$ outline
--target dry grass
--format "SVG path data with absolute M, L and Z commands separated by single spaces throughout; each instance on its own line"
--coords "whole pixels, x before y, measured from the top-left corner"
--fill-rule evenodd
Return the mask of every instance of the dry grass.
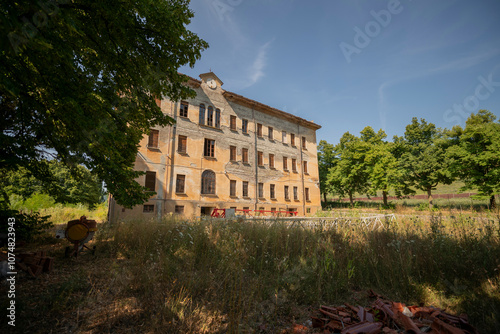
M 367 231 L 357 227 L 335 229 L 327 227 L 308 229 L 279 222 L 269 225 L 246 221 L 213 221 L 189 222 L 166 220 L 160 223 L 141 221 L 113 225 L 103 224 L 96 239 L 97 256 L 83 255 L 77 260 L 62 258 L 63 240 L 50 246 L 57 259 L 57 271 L 34 282 L 20 276 L 18 301 L 18 319 L 30 319 L 19 323 L 18 332 L 59 332 L 100 333 L 227 333 L 277 333 L 294 323 L 307 321 L 310 309 L 323 304 L 362 303 L 363 291 L 370 288 L 392 299 L 411 304 L 423 303 L 446 308 L 451 312 L 468 314 L 471 322 L 483 333 L 495 333 L 500 326 L 500 217 L 484 215 L 480 217 L 460 216 L 446 219 L 440 216 L 422 217 L 404 217 L 380 231 Z

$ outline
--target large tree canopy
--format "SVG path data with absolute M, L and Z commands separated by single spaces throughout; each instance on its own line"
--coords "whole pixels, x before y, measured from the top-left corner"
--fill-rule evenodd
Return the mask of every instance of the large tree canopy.
M 24 167 L 38 178 L 50 178 L 51 171 L 46 159 L 56 159 L 75 169 L 77 165 L 83 164 L 103 181 L 118 202 L 128 207 L 141 203 L 150 196 L 135 180 L 141 173 L 133 170 L 133 165 L 141 138 L 154 126 L 172 124 L 172 119 L 162 113 L 154 98 L 164 95 L 175 101 L 194 95 L 193 91 L 184 84 L 187 78 L 178 73 L 178 67 L 188 64 L 192 67 L 208 44 L 185 28 L 193 14 L 189 9 L 187 0 L 149 0 L 99 1 L 84 0 L 34 1 L 2 1 L 0 32 L 1 49 L 0 58 L 0 160 L 2 172 Z
M 495 195 L 500 192 L 500 122 L 496 121 L 496 116 L 492 113 L 486 110 L 481 110 L 476 114 L 471 114 L 466 123 L 465 130 L 458 126 L 454 127 L 449 133 L 450 136 L 455 145 L 448 148 L 447 154 L 451 161 L 451 171 L 466 183 L 462 190 L 471 189 L 478 189 L 478 196 L 485 196 L 489 198 L 491 208 L 496 208 Z
M 325 140 L 321 140 L 318 145 L 318 150 L 317 154 L 318 158 L 318 164 L 320 187 L 321 191 L 324 197 L 324 202 L 327 203 L 327 194 L 333 192 L 328 183 L 328 174 L 330 169 L 334 167 L 339 160 L 338 156 L 336 156 L 335 147 L 331 144 L 327 143 Z
M 329 169 L 327 181 L 328 187 L 341 197 L 348 196 L 352 206 L 353 202 L 353 197 L 355 193 L 362 193 L 369 190 L 369 171 L 366 160 L 373 144 L 380 144 L 385 137 L 385 133 L 381 130 L 377 133 L 370 127 L 365 127 L 361 132 L 361 136 L 357 137 L 347 132 L 342 136 L 338 145 L 336 145 L 334 151 L 339 158 L 337 162 Z
M 445 157 L 445 153 L 449 143 L 443 137 L 443 130 L 436 128 L 433 123 L 428 123 L 423 119 L 419 121 L 415 116 L 407 127 L 403 138 L 394 138 L 394 142 L 403 144 L 403 148 L 405 152 L 401 155 L 400 164 L 403 171 L 403 177 L 406 188 L 409 185 L 421 190 L 427 192 L 429 205 L 431 207 L 433 206 L 432 199 L 432 190 L 439 184 L 450 184 L 454 179 L 450 172 L 447 159 Z

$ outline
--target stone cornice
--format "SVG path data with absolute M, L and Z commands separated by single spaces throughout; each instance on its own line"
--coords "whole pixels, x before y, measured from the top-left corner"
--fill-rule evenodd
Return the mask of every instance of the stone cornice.
M 269 106 L 259 102 L 229 91 L 224 91 L 223 96 L 229 100 L 237 103 L 274 116 L 284 118 L 291 121 L 312 129 L 317 130 L 321 128 L 321 126 L 313 122 L 304 119 L 294 115 L 280 110 Z

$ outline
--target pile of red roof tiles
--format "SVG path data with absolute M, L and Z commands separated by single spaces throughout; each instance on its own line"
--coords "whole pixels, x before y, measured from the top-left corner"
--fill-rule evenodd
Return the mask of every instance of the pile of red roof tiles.
M 316 317 L 311 317 L 312 321 L 313 327 L 322 329 L 324 333 L 356 334 L 361 333 L 370 334 L 385 333 L 389 334 L 404 333 L 416 334 L 420 333 L 443 334 L 478 334 L 478 331 L 468 323 L 466 315 L 455 316 L 447 313 L 440 309 L 434 307 L 416 306 L 405 306 L 404 304 L 390 301 L 384 299 L 370 290 L 370 297 L 375 298 L 375 300 L 370 307 L 353 306 L 348 304 L 338 307 L 321 306 Z

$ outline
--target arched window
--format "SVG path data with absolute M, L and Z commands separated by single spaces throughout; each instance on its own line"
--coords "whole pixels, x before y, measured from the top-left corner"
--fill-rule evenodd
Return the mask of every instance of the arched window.
M 216 183 L 215 174 L 213 171 L 209 170 L 205 170 L 202 174 L 201 187 L 201 193 L 204 194 L 215 194 L 215 189 Z
M 205 123 L 205 106 L 204 104 L 200 104 L 199 111 L 199 124 L 204 125 Z
M 208 107 L 207 121 L 207 125 L 210 126 L 214 126 L 213 122 L 214 120 L 214 118 L 213 107 L 211 106 Z
M 216 109 L 215 120 L 215 126 L 216 128 L 220 128 L 220 120 L 221 114 L 220 109 Z

